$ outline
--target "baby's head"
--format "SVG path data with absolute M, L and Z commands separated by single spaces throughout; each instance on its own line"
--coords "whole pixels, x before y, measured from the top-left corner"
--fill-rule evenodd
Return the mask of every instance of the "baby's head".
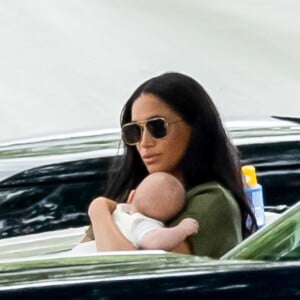
M 183 208 L 185 203 L 185 191 L 183 186 L 177 178 L 167 173 L 161 172 L 157 172 L 149 175 L 143 180 L 137 188 L 133 199 L 133 203 L 136 208 L 139 212 L 144 214 L 149 217 L 165 222 L 176 216 Z

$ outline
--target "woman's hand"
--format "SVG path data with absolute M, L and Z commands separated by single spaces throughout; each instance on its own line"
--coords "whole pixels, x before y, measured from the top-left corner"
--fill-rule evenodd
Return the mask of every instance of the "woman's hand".
M 103 197 L 98 197 L 92 201 L 89 207 L 88 212 L 92 225 L 96 242 L 96 246 L 98 251 L 105 251 L 128 250 L 136 250 L 132 243 L 125 238 L 119 230 L 113 221 L 112 214 L 116 207 L 116 202 L 110 199 Z

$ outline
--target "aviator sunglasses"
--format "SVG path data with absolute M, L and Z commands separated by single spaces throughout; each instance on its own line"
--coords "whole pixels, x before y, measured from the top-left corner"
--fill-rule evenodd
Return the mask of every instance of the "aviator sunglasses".
M 145 121 L 137 122 L 133 122 L 127 123 L 122 126 L 122 135 L 123 139 L 126 144 L 131 146 L 139 144 L 141 142 L 144 128 L 146 127 L 147 131 L 151 134 L 152 138 L 161 139 L 166 137 L 168 133 L 167 129 L 169 124 L 177 123 L 183 120 L 176 120 L 168 123 L 164 117 L 155 117 Z

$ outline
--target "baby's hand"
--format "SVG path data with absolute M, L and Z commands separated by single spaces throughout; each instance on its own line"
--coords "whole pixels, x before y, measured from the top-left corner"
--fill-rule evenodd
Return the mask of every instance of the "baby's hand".
M 193 235 L 197 234 L 197 233 L 199 229 L 199 225 L 198 221 L 192 218 L 184 218 L 178 225 L 186 232 L 187 236 Z

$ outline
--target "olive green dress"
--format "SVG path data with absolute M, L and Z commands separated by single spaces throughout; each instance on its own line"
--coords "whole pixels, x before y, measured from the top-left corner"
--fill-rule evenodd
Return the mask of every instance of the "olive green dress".
M 215 182 L 209 182 L 197 186 L 189 190 L 186 195 L 187 204 L 182 213 L 179 214 L 169 225 L 177 224 L 180 220 L 186 217 L 190 217 L 196 219 L 199 223 L 199 230 L 198 234 L 190 238 L 193 254 L 201 256 L 208 256 L 214 258 L 219 258 L 229 250 L 242 241 L 241 222 L 241 214 L 237 203 L 230 192 L 219 184 Z

